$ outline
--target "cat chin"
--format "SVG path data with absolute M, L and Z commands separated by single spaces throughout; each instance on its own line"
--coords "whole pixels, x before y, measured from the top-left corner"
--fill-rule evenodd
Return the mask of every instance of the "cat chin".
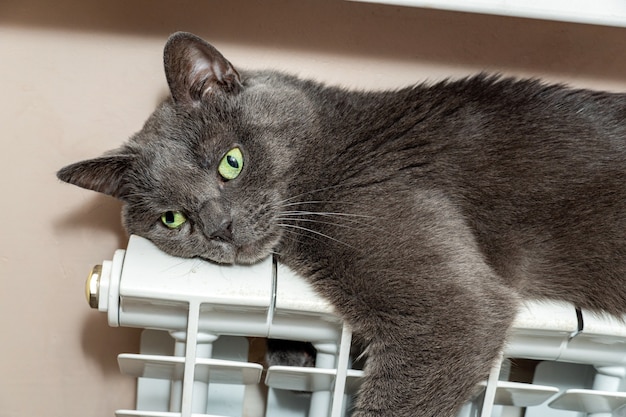
M 271 251 L 264 250 L 257 245 L 253 244 L 249 244 L 238 247 L 231 246 L 223 247 L 218 251 L 199 255 L 200 258 L 208 260 L 212 262 L 223 264 L 233 264 L 248 265 L 256 263 L 271 255 Z
M 221 264 L 230 264 L 249 265 L 254 264 L 260 261 L 270 255 L 269 253 L 261 255 L 260 256 L 257 252 L 253 253 L 249 253 L 237 251 L 236 253 L 223 253 L 219 255 L 203 256 L 198 256 L 202 259 L 208 260 L 208 261 Z
M 237 249 L 235 259 L 235 263 L 244 265 L 248 265 L 256 263 L 269 256 L 272 252 L 262 250 L 256 245 L 244 245 Z
M 236 247 L 231 244 L 220 243 L 218 248 L 204 248 L 208 251 L 200 254 L 199 253 L 199 257 L 216 263 L 223 264 L 232 264 L 236 263 L 237 253 Z
M 248 265 L 253 264 L 263 260 L 270 256 L 275 252 L 275 247 L 280 243 L 280 235 L 268 234 L 259 239 L 250 242 L 237 245 L 235 251 L 235 264 Z

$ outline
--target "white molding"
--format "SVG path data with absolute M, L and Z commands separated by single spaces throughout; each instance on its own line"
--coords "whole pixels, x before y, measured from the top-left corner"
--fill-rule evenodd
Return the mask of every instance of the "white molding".
M 626 1 L 622 0 L 352 0 L 362 2 L 390 4 L 404 6 L 498 15 L 520 17 L 611 26 L 626 27 Z

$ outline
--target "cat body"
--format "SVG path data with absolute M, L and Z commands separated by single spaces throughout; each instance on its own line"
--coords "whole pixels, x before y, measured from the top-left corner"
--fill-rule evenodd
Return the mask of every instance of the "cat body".
M 501 351 L 521 299 L 555 299 L 568 301 L 580 307 L 617 314 L 626 313 L 626 188 L 626 95 L 575 89 L 528 80 L 518 80 L 485 75 L 383 92 L 348 91 L 272 71 L 238 71 L 211 45 L 188 33 L 172 35 L 165 48 L 165 66 L 171 97 L 159 106 L 141 131 L 120 148 L 97 158 L 68 166 L 57 173 L 62 180 L 120 198 L 124 203 L 124 223 L 129 232 L 148 238 L 165 251 L 182 257 L 198 257 L 224 263 L 253 263 L 271 254 L 306 278 L 351 326 L 359 343 L 367 348 L 366 377 L 353 412 L 354 417 L 452 417 L 484 378 Z

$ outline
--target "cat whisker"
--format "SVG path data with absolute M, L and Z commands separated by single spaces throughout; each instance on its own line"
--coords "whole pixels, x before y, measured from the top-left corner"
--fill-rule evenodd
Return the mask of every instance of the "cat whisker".
M 360 228 L 349 225 L 334 222 L 317 220 L 313 219 L 297 219 L 298 221 L 305 222 L 328 225 L 333 226 L 344 228 L 352 230 L 361 230 Z M 294 219 L 284 218 L 280 218 L 280 217 L 276 219 L 279 221 L 289 221 Z M 362 225 L 363 224 L 355 223 L 358 225 Z
M 311 235 L 300 232 L 296 230 L 292 230 L 287 228 L 283 228 L 283 231 L 287 234 L 283 235 L 283 236 L 288 239 L 294 240 L 294 236 L 301 237 L 306 237 L 306 238 L 314 240 L 318 242 L 324 243 L 325 242 L 321 239 Z
M 345 223 L 346 222 L 356 226 L 361 226 L 361 229 L 351 228 L 354 230 L 362 230 L 368 228 L 375 231 L 386 234 L 390 232 L 389 231 L 369 222 L 362 220 L 374 219 L 374 216 L 364 215 L 349 213 L 319 212 L 301 211 L 285 211 L 277 213 L 281 220 L 306 221 L 338 226 L 349 228 Z M 345 224 L 339 223 L 325 222 L 314 219 L 308 219 L 299 216 L 308 216 L 318 216 L 332 219 L 343 222 Z
M 277 225 L 282 227 L 285 228 L 292 228 L 300 230 L 307 232 L 312 233 L 325 238 L 336 242 L 340 244 L 344 245 L 353 249 L 357 249 L 356 248 L 344 242 L 326 234 L 317 231 L 312 229 L 296 225 L 284 223 L 277 223 Z
M 270 250 L 269 253 L 271 255 L 275 256 L 279 256 L 279 257 L 283 255 L 281 253 L 274 250 Z
M 291 215 L 295 216 L 296 215 L 315 215 L 333 217 L 331 216 L 347 217 L 370 218 L 374 218 L 374 216 L 359 214 L 350 213 L 332 212 L 320 212 L 300 210 L 293 210 L 289 211 L 281 211 L 280 214 Z

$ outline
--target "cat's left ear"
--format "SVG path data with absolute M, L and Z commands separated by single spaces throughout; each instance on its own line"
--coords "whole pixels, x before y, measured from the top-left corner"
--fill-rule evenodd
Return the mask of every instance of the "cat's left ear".
M 228 60 L 214 47 L 202 39 L 192 34 L 184 32 L 174 33 L 168 40 L 164 50 L 164 63 L 166 76 L 172 97 L 176 103 L 191 104 L 209 99 L 216 92 L 235 93 L 240 91 L 242 86 L 239 74 Z
M 80 187 L 109 195 L 123 200 L 127 193 L 126 180 L 126 174 L 131 164 L 133 157 L 129 155 L 107 155 L 98 158 L 82 161 L 66 166 L 57 172 L 57 177 L 63 181 Z

